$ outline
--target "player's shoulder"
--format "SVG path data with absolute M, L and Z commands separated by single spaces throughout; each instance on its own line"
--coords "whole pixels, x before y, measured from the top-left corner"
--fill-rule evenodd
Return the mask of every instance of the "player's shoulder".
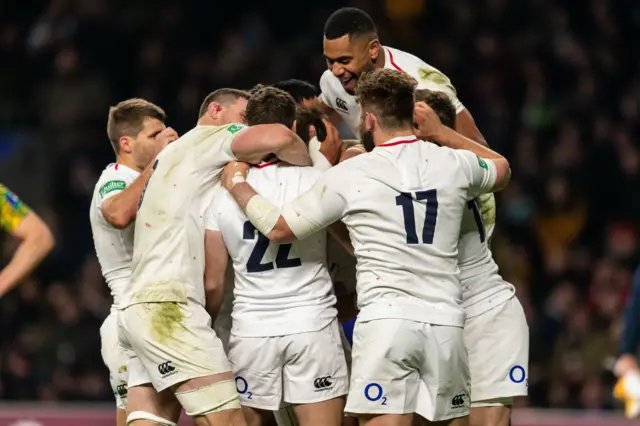
M 420 58 L 412 54 L 390 47 L 385 46 L 384 48 L 387 52 L 389 61 L 391 66 L 399 70 L 407 73 L 413 77 L 418 81 L 418 87 L 433 90 L 445 92 L 453 96 L 457 93 L 449 77 L 433 65 L 429 64 Z
M 115 163 L 111 163 L 102 172 L 96 185 L 98 187 L 102 190 L 104 188 L 106 189 L 111 188 L 111 190 L 121 190 L 134 181 L 138 177 L 140 173 L 128 167 Z
M 330 102 L 333 98 L 340 97 L 345 98 L 343 97 L 349 96 L 342 85 L 337 77 L 335 77 L 331 71 L 327 69 L 323 73 L 320 79 L 320 91 Z

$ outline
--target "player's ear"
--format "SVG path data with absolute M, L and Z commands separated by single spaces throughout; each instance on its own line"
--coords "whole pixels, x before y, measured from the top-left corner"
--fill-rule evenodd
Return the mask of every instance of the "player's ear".
M 377 61 L 381 51 L 381 45 L 378 39 L 374 39 L 370 41 L 369 42 L 368 49 L 370 58 L 373 62 Z
M 217 118 L 218 115 L 222 109 L 222 107 L 219 103 L 215 102 L 211 102 L 208 106 L 207 112 L 210 117 L 214 119 Z
M 365 115 L 365 130 L 369 132 L 373 131 L 377 124 L 377 117 L 373 114 L 370 112 L 366 112 Z
M 129 153 L 131 153 L 133 149 L 132 142 L 134 141 L 128 136 L 124 136 L 120 137 L 119 142 L 120 152 Z

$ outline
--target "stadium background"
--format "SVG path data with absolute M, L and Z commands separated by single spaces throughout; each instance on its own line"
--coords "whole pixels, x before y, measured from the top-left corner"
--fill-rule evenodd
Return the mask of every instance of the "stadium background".
M 367 10 L 378 24 L 382 43 L 416 54 L 448 75 L 491 146 L 511 159 L 513 182 L 498 198 L 498 226 L 492 246 L 504 277 L 515 285 L 531 328 L 530 396 L 518 403 L 528 407 L 580 410 L 598 424 L 596 411 L 613 409 L 611 364 L 616 354 L 621 314 L 636 259 L 640 172 L 638 129 L 640 85 L 636 44 L 640 36 L 640 4 L 634 1 L 490 0 L 374 0 L 290 2 L 167 0 L 112 1 L 108 0 L 25 0 L 0 3 L 0 179 L 40 213 L 54 231 L 58 245 L 42 266 L 21 287 L 0 300 L 0 400 L 0 425 L 26 410 L 13 406 L 10 401 L 112 401 L 106 374 L 100 355 L 98 329 L 111 304 L 93 249 L 88 216 L 91 193 L 101 169 L 114 159 L 105 131 L 108 106 L 131 96 L 143 97 L 167 109 L 168 123 L 182 134 L 195 124 L 199 104 L 207 93 L 222 86 L 245 88 L 294 76 L 316 83 L 325 67 L 321 46 L 323 22 L 335 8 L 349 4 Z M 542 411 L 524 412 L 514 424 L 588 424 L 586 419 L 544 423 Z M 9 259 L 16 243 L 5 237 L 2 247 L 3 260 Z M 105 415 L 101 408 L 89 409 L 98 418 L 112 415 L 109 404 Z M 71 419 L 56 424 L 72 425 Z

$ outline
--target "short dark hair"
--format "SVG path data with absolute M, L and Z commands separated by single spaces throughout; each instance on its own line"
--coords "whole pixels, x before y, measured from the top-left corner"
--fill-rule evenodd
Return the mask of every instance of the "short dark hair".
M 298 106 L 296 113 L 296 133 L 307 145 L 310 140 L 310 126 L 313 125 L 316 130 L 316 135 L 319 141 L 325 141 L 327 134 L 327 130 L 322 120 L 326 117 L 318 110 L 314 108 L 309 108 Z
M 216 102 L 222 104 L 233 102 L 240 98 L 249 99 L 250 95 L 247 91 L 231 88 L 221 88 L 209 94 L 204 100 L 200 108 L 199 113 L 199 118 L 203 116 L 207 113 L 208 107 L 212 102 Z
M 324 35 L 326 39 L 333 40 L 348 35 L 350 39 L 365 35 L 373 38 L 377 38 L 377 29 L 373 21 L 369 15 L 361 9 L 350 7 L 344 7 L 334 12 L 326 21 L 324 29 Z
M 251 95 L 255 94 L 258 91 L 267 86 L 264 85 L 259 83 L 260 84 L 257 84 L 252 88 L 247 92 Z
M 456 120 L 456 110 L 450 98 L 445 93 L 426 89 L 417 89 L 415 92 L 415 98 L 416 102 L 424 102 L 433 109 L 440 119 L 443 125 L 453 129 L 455 128 Z
M 312 84 L 306 81 L 301 80 L 297 79 L 288 79 L 276 83 L 271 86 L 283 90 L 291 95 L 297 103 L 299 103 L 306 99 L 312 99 L 318 96 L 319 92 L 317 88 Z
M 121 102 L 109 109 L 107 128 L 107 134 L 109 139 L 116 154 L 118 154 L 120 149 L 119 142 L 120 138 L 124 136 L 135 137 L 141 131 L 146 118 L 154 118 L 164 123 L 166 119 L 166 114 L 162 108 L 152 103 L 140 98 L 133 98 Z
M 296 115 L 296 106 L 294 98 L 284 91 L 273 87 L 266 87 L 259 90 L 249 98 L 246 110 L 246 119 L 248 125 L 268 124 L 279 123 L 284 125 L 288 128 L 292 128 Z
M 356 87 L 356 97 L 364 112 L 374 113 L 378 118 L 382 127 L 390 129 L 396 129 L 408 127 L 413 127 L 414 93 L 418 83 L 413 77 L 403 72 L 392 69 L 379 69 L 364 74 L 359 78 Z

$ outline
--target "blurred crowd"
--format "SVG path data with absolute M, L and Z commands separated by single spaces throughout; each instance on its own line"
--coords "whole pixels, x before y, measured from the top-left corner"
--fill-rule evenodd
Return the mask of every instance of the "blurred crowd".
M 382 43 L 417 55 L 449 76 L 492 148 L 508 156 L 513 169 L 513 182 L 498 198 L 498 226 L 491 245 L 504 277 L 515 285 L 531 326 L 530 396 L 518 403 L 539 407 L 598 409 L 610 408 L 613 377 L 609 370 L 617 351 L 621 315 L 636 260 L 640 200 L 640 152 L 638 122 L 640 103 L 640 71 L 635 46 L 640 36 L 640 3 L 629 0 L 518 0 L 369 0 L 306 2 L 253 1 L 143 0 L 132 2 L 101 0 L 22 0 L 19 7 L 0 6 L 0 181 L 13 189 L 45 219 L 55 233 L 59 245 L 34 275 L 0 302 L 0 399 L 81 400 L 112 400 L 105 369 L 100 356 L 99 328 L 112 303 L 93 250 L 88 213 L 92 190 L 101 170 L 114 159 L 105 131 L 108 107 L 128 97 L 142 97 L 164 107 L 168 114 L 168 123 L 182 134 L 195 124 L 200 103 L 211 90 L 224 86 L 246 88 L 295 76 L 316 83 L 326 66 L 322 54 L 322 26 L 331 11 L 347 4 L 366 9 L 378 24 Z M 6 261 L 16 244 L 5 237 L 2 254 Z

